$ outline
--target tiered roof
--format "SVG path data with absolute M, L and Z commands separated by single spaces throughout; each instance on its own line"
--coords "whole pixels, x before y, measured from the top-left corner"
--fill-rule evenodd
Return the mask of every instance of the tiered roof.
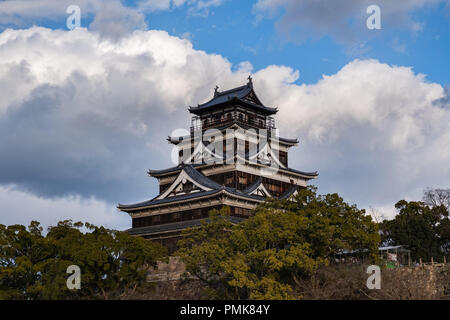
M 202 221 L 208 222 L 209 218 L 204 219 L 186 220 L 185 221 L 156 225 L 128 229 L 127 232 L 131 235 L 143 235 L 170 232 L 201 226 Z M 246 219 L 238 217 L 232 216 L 226 218 L 233 224 L 238 224 Z
M 253 85 L 250 76 L 249 78 L 249 82 L 245 85 L 235 88 L 221 92 L 219 92 L 217 86 L 213 98 L 206 103 L 200 104 L 196 107 L 189 107 L 190 112 L 197 115 L 214 110 L 221 107 L 226 104 L 233 102 L 262 113 L 267 115 L 271 115 L 277 113 L 279 109 L 264 106 L 258 97 L 253 89 Z
M 161 170 L 149 170 L 148 174 L 161 180 L 164 186 L 170 178 L 171 183 L 157 196 L 152 199 L 132 204 L 119 204 L 118 209 L 129 213 L 134 219 L 154 215 L 170 214 L 181 211 L 203 209 L 203 204 L 208 208 L 225 204 L 247 210 L 256 206 L 272 196 L 271 192 L 266 189 L 260 168 L 268 167 L 267 162 L 277 164 L 278 178 L 270 178 L 290 184 L 284 192 L 278 199 L 288 199 L 297 193 L 299 186 L 305 186 L 308 180 L 318 177 L 318 172 L 305 172 L 288 168 L 286 162 L 281 163 L 275 151 L 281 148 L 266 141 L 253 152 L 247 151 L 245 155 L 238 154 L 233 156 L 243 160 L 242 164 L 251 168 L 238 166 L 225 169 L 229 171 L 240 170 L 259 177 L 254 182 L 242 190 L 219 184 L 201 172 L 201 170 L 209 170 L 210 175 L 216 168 L 207 163 L 193 164 L 182 163 L 177 166 Z M 205 114 L 209 117 L 208 113 L 216 111 L 222 108 L 244 108 L 261 114 L 260 121 L 265 118 L 266 127 L 270 130 L 271 141 L 279 142 L 284 151 L 299 143 L 298 139 L 282 138 L 273 133 L 274 123 L 272 117 L 267 117 L 278 112 L 277 108 L 268 107 L 263 104 L 254 91 L 251 76 L 248 83 L 242 86 L 221 92 L 216 88 L 213 98 L 207 102 L 194 107 L 190 107 L 189 111 L 197 116 L 193 117 L 196 121 L 201 120 L 198 116 Z M 135 227 L 128 230 L 130 234 L 145 236 L 149 235 L 160 234 L 165 237 L 185 228 L 199 226 L 203 219 L 180 221 L 140 227 Z M 251 123 L 232 119 L 226 123 L 213 123 L 215 129 L 221 130 L 230 128 L 241 129 L 248 129 Z M 190 142 L 192 138 L 192 130 L 191 135 L 184 137 L 168 137 L 169 143 L 178 144 L 185 140 Z M 232 223 L 238 223 L 244 219 L 235 216 L 231 216 Z
M 276 137 L 272 137 L 272 140 L 274 140 L 285 145 L 292 146 L 296 146 L 299 142 L 298 138 L 285 138 L 277 136 Z M 240 130 L 238 129 L 243 129 L 243 130 L 251 128 L 251 127 L 243 125 L 242 123 L 238 124 L 232 122 L 225 125 L 214 128 L 221 131 L 223 130 L 230 129 Z M 176 145 L 184 141 L 189 141 L 191 138 L 190 134 L 185 136 L 168 136 L 167 141 L 172 144 Z
M 143 202 L 127 205 L 119 204 L 118 208 L 121 210 L 132 210 L 141 209 L 168 203 L 190 201 L 196 199 L 213 197 L 221 194 L 225 194 L 232 197 L 244 198 L 246 200 L 258 203 L 263 202 L 266 198 L 271 196 L 269 192 L 264 187 L 262 183 L 262 178 L 260 178 L 255 181 L 243 191 L 221 185 L 212 180 L 194 168 L 194 166 L 187 164 L 178 165 L 180 171 L 178 177 L 182 175 L 195 184 L 200 190 L 173 196 L 164 195 L 163 193 L 152 199 Z M 265 195 L 259 195 L 254 191 L 259 188 L 263 188 Z M 294 192 L 290 189 L 280 198 L 287 198 L 290 191 Z M 176 187 L 177 182 L 176 178 L 171 187 Z
M 182 169 L 184 164 L 180 164 L 180 165 L 172 167 L 166 169 L 156 170 L 148 170 L 148 175 L 158 178 L 163 176 L 175 174 L 179 173 Z M 318 174 L 318 172 L 317 171 L 313 172 L 306 172 L 290 168 L 278 168 L 281 172 L 285 172 L 295 174 L 301 176 L 302 178 L 309 179 L 307 180 L 317 178 Z M 192 167 L 195 168 L 199 169 L 203 167 L 210 166 L 206 164 L 193 164 Z

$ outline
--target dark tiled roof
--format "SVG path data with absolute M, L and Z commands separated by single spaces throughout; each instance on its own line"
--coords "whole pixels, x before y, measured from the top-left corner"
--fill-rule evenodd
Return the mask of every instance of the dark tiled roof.
M 148 174 L 152 176 L 156 176 L 169 173 L 176 173 L 180 171 L 181 171 L 182 167 L 180 164 L 179 166 L 173 167 L 167 169 L 159 170 L 150 170 L 149 169 Z M 282 170 L 302 175 L 306 177 L 316 178 L 318 176 L 318 172 L 317 171 L 313 172 L 306 172 L 290 168 L 279 168 Z M 192 165 L 194 168 L 205 165 L 203 164 L 196 164 Z M 246 156 L 250 155 L 247 152 Z
M 132 235 L 138 235 L 155 233 L 181 230 L 192 227 L 196 227 L 201 225 L 201 221 L 207 221 L 210 219 L 197 219 L 195 220 L 188 220 L 179 222 L 163 224 L 137 228 L 132 228 L 125 231 Z M 232 223 L 237 224 L 246 219 L 243 218 L 235 217 L 230 215 L 229 219 Z
M 238 87 L 228 90 L 222 92 L 218 92 L 216 96 L 208 102 L 201 104 L 198 105 L 198 108 L 206 108 L 210 106 L 222 103 L 227 101 L 231 98 L 237 98 L 241 99 L 245 97 L 250 93 L 252 89 L 248 86 L 247 85 L 243 85 L 243 86 Z
M 118 204 L 118 208 L 121 210 L 133 209 L 137 209 L 142 207 L 146 207 L 150 205 L 164 204 L 167 203 L 186 200 L 193 199 L 206 196 L 210 196 L 220 192 L 222 190 L 219 189 L 215 190 L 198 192 L 194 192 L 177 196 L 169 197 L 164 199 L 156 200 L 157 197 L 153 198 L 153 199 L 138 203 L 127 205 Z
M 250 193 L 254 191 L 262 182 L 262 177 L 260 177 L 251 185 L 242 191 L 229 187 L 223 186 L 202 174 L 201 172 L 195 169 L 193 165 L 182 164 L 176 167 L 165 170 L 173 170 L 173 172 L 180 170 L 184 170 L 192 179 L 205 187 L 213 189 L 209 191 L 193 192 L 177 196 L 174 196 L 163 199 L 156 199 L 157 197 L 150 200 L 134 204 L 126 205 L 119 204 L 118 207 L 121 210 L 131 210 L 149 206 L 194 199 L 196 198 L 212 196 L 220 192 L 225 191 L 232 195 L 238 196 L 257 201 L 265 201 L 264 197 L 257 195 L 251 195 Z M 281 169 L 301 174 L 305 176 L 315 177 L 318 173 L 307 173 L 291 169 Z
M 284 200 L 289 198 L 292 194 L 294 194 L 297 189 L 297 187 L 295 186 L 290 186 L 288 190 L 279 197 L 280 200 Z
M 262 182 L 263 181 L 262 177 L 258 177 L 258 179 L 257 179 L 243 191 L 244 193 L 249 194 L 258 188 L 258 187 Z
M 294 173 L 301 174 L 301 175 L 309 177 L 314 178 L 318 176 L 318 172 L 305 172 L 290 168 L 282 168 L 282 170 L 285 170 Z
M 264 197 L 256 195 L 252 195 L 248 194 L 243 191 L 240 191 L 233 188 L 227 187 L 223 188 L 228 192 L 232 194 L 237 196 L 241 196 L 247 198 L 259 201 L 264 201 L 265 199 Z
M 220 131 L 235 127 L 236 128 L 241 128 L 245 130 L 250 129 L 255 129 L 255 128 L 244 123 L 240 123 L 237 121 L 232 121 L 230 122 L 225 124 L 221 126 L 213 128 Z M 166 140 L 175 145 L 186 139 L 191 139 L 191 136 L 187 135 L 188 136 L 183 136 L 173 137 L 169 136 Z M 288 138 L 278 137 L 278 140 L 285 143 L 290 144 L 298 144 L 299 142 L 298 138 Z
M 196 107 L 190 107 L 189 110 L 192 113 L 197 114 L 202 112 L 207 109 L 222 105 L 232 100 L 238 101 L 242 103 L 247 106 L 255 108 L 268 114 L 274 114 L 278 111 L 276 108 L 272 108 L 264 106 L 256 96 L 253 90 L 253 86 L 249 83 L 249 84 L 221 92 L 217 92 L 213 98 L 209 101 L 203 104 L 200 104 Z M 253 91 L 254 96 L 257 101 L 257 104 L 247 100 L 243 100 Z
M 299 142 L 297 138 L 293 138 L 293 139 L 278 137 L 279 140 L 287 143 L 297 144 Z
M 152 176 L 156 176 L 169 173 L 175 173 L 179 172 L 183 168 L 183 164 L 181 164 L 179 165 L 174 167 L 166 168 L 168 169 L 154 170 L 148 170 L 148 172 L 147 173 Z M 195 168 L 199 166 L 201 166 L 204 164 L 193 164 L 189 166 L 191 166 Z
M 191 165 L 183 165 L 183 170 L 194 180 L 204 186 L 208 188 L 215 189 L 221 189 L 223 185 L 221 185 L 209 178 L 204 175 L 197 170 Z
M 193 199 L 207 196 L 211 196 L 216 194 L 222 191 L 225 191 L 233 195 L 238 196 L 244 197 L 250 200 L 263 201 L 264 199 L 263 197 L 255 195 L 250 195 L 240 191 L 233 188 L 223 186 L 219 184 L 207 177 L 197 170 L 191 165 L 184 165 L 178 166 L 183 170 L 194 180 L 200 184 L 213 190 L 208 191 L 194 192 L 177 196 L 170 197 L 163 199 L 156 199 L 157 197 L 150 200 L 134 204 L 126 205 L 119 204 L 118 206 L 119 210 L 136 209 L 148 206 L 153 205 L 163 204 L 173 202 Z
M 172 167 L 166 169 L 156 170 L 148 170 L 148 174 L 151 175 L 156 175 L 168 173 L 174 173 L 180 170 L 181 170 L 181 166 L 179 164 L 178 166 Z

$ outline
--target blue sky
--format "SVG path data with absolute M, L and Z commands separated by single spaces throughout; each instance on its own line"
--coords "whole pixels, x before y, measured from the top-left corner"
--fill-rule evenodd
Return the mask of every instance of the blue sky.
M 25 223 L 35 217 L 47 223 L 53 223 L 62 217 L 55 213 L 67 208 L 64 218 L 83 219 L 120 228 L 129 227 L 129 218 L 117 213 L 115 205 L 154 198 L 158 184 L 144 175 L 148 168 L 157 169 L 170 166 L 170 148 L 164 140 L 174 129 L 187 127 L 190 119 L 185 107 L 208 100 L 216 83 L 223 89 L 243 84 L 250 72 L 254 75 L 256 92 L 264 102 L 281 109 L 277 119 L 282 135 L 300 137 L 301 145 L 291 152 L 290 165 L 302 171 L 319 171 L 319 192 L 337 192 L 350 202 L 367 209 L 374 208 L 387 217 L 395 215 L 394 203 L 402 198 L 419 199 L 425 187 L 450 187 L 450 131 L 448 127 L 450 116 L 450 0 L 344 0 L 334 1 L 288 0 L 139 0 L 129 1 L 109 0 L 2 0 L 0 4 L 0 96 L 0 148 L 0 202 L 12 214 L 0 216 L 0 223 Z M 79 5 L 82 13 L 81 30 L 69 31 L 66 27 L 66 7 L 71 4 Z M 368 30 L 366 7 L 375 3 L 381 7 L 381 30 Z M 25 202 L 33 213 L 23 210 Z
M 373 31 L 374 34 L 350 44 L 344 44 L 327 35 L 319 38 L 309 38 L 299 43 L 294 39 L 290 40 L 275 28 L 277 16 L 258 19 L 253 9 L 253 1 L 226 1 L 222 6 L 212 9 L 207 17 L 189 15 L 185 7 L 175 9 L 171 11 L 153 13 L 146 16 L 150 28 L 163 29 L 174 35 L 190 33 L 193 44 L 197 49 L 212 53 L 222 54 L 233 63 L 249 60 L 257 70 L 271 64 L 286 65 L 301 70 L 300 82 L 310 83 L 318 81 L 325 74 L 334 74 L 345 64 L 356 58 L 374 58 L 390 64 L 413 66 L 416 71 L 427 75 L 430 80 L 449 85 L 448 69 L 450 71 L 450 59 L 446 58 L 450 51 L 450 29 L 448 17 L 445 11 L 445 3 L 429 8 L 411 12 L 413 19 L 425 23 L 424 31 L 413 33 L 404 30 L 386 28 L 380 31 Z M 363 52 L 352 52 L 351 47 L 361 45 L 369 48 Z

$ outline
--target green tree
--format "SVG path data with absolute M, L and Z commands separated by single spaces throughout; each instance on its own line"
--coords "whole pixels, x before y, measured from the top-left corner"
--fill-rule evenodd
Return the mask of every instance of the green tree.
M 294 201 L 286 200 L 271 200 L 255 210 L 254 216 L 237 225 L 233 225 L 228 218 L 229 208 L 211 212 L 209 221 L 203 223 L 199 229 L 186 231 L 187 237 L 179 242 L 180 249 L 177 253 L 183 258 L 189 272 L 205 282 L 211 288 L 211 292 L 216 298 L 239 299 L 298 299 L 292 289 L 295 279 L 311 275 L 319 266 L 328 264 L 332 258 L 342 250 L 366 250 L 371 257 L 376 260 L 379 238 L 377 226 L 365 212 L 347 204 L 336 193 L 318 197 L 315 188 L 310 187 L 299 192 Z
M 7 227 L 0 224 L 0 263 L 2 267 L 0 271 L 0 299 L 62 299 L 87 298 L 102 299 L 119 298 L 128 292 L 146 288 L 146 279 L 148 267 L 156 265 L 156 261 L 164 258 L 167 254 L 166 249 L 160 245 L 138 237 L 133 237 L 124 232 L 117 231 L 79 222 L 74 224 L 70 221 L 61 221 L 55 227 L 50 227 L 46 236 L 42 236 L 42 229 L 37 222 L 32 222 L 28 230 L 24 226 L 16 225 Z M 78 265 L 81 270 L 81 290 L 69 290 L 66 285 L 67 275 L 66 270 L 69 265 Z M 83 226 L 88 232 L 81 232 Z
M 446 207 L 442 205 L 430 206 L 422 202 L 400 200 L 395 206 L 399 213 L 393 220 L 384 220 L 381 226 L 384 232 L 384 241 L 389 244 L 396 245 L 406 245 L 411 251 L 411 258 L 415 260 L 421 258 L 426 261 L 430 261 L 432 257 L 439 260 L 443 255 L 448 253 L 450 238 L 450 224 Z
M 21 225 L 12 225 L 7 227 L 0 224 L 0 299 L 34 299 L 39 298 L 42 291 L 42 276 L 41 267 L 45 260 L 51 257 L 51 249 L 47 241 L 41 234 L 42 229 L 37 222 L 32 221 L 28 229 Z
M 440 217 L 436 230 L 439 238 L 441 241 L 442 248 L 445 254 L 448 255 L 450 254 L 450 221 L 449 217 L 450 211 L 450 189 L 430 189 L 430 188 L 424 191 L 423 199 L 424 203 L 432 207 L 439 207 Z

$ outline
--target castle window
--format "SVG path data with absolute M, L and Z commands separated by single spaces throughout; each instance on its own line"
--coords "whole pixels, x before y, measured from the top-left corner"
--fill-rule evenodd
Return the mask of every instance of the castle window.
M 159 215 L 155 215 L 157 216 L 153 216 L 152 219 L 152 225 L 155 225 L 160 224 L 161 220 L 161 216 Z
M 240 217 L 249 217 L 250 215 L 250 210 L 248 209 L 236 207 L 235 206 L 233 211 L 234 215 Z
M 282 164 L 287 167 L 288 166 L 287 157 L 287 152 L 280 151 L 279 154 L 279 159 Z

